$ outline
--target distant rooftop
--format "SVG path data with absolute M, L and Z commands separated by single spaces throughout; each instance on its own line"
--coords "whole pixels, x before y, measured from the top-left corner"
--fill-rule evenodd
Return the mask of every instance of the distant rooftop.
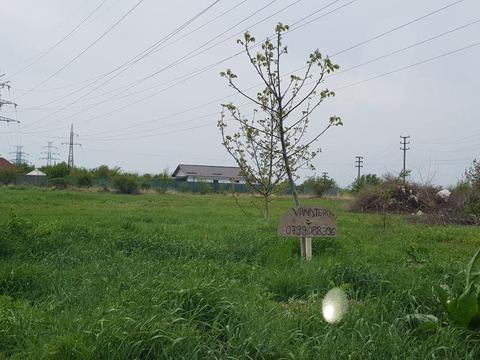
M 0 158 L 0 171 L 15 171 L 16 169 L 16 167 L 9 161 L 1 157 Z
M 240 175 L 240 167 L 222 166 L 201 165 L 179 164 L 173 173 L 171 177 L 182 178 L 180 177 L 193 176 L 203 178 L 228 179 L 243 180 L 243 176 Z

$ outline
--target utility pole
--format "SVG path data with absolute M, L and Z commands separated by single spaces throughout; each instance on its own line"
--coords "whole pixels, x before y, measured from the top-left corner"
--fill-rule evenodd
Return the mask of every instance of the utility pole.
M 357 180 L 360 178 L 361 174 L 361 168 L 363 168 L 363 161 L 364 157 L 362 156 L 356 156 L 356 161 L 355 159 L 356 165 L 354 166 L 358 169 Z
M 403 151 L 403 168 L 402 175 L 404 184 L 406 181 L 406 174 L 407 176 L 406 169 L 406 152 L 411 148 L 406 146 L 410 144 L 410 143 L 411 142 L 406 140 L 410 138 L 410 136 L 401 136 L 399 137 L 403 140 L 399 143 L 403 146 L 399 149 Z
M 53 142 L 48 142 L 47 145 L 42 148 L 47 150 L 42 152 L 42 154 L 45 154 L 45 157 L 40 158 L 40 160 L 46 160 L 46 164 L 47 166 L 51 166 L 59 160 L 56 156 L 60 154 L 54 150 L 58 150 L 58 147 L 54 146 L 53 147 Z
M 325 182 L 326 182 L 326 181 L 328 177 L 328 172 L 322 172 L 322 177 Z
M 78 137 L 78 134 L 75 134 L 73 130 L 73 125 L 72 123 L 71 128 L 69 142 L 70 143 L 62 143 L 62 145 L 69 145 L 68 165 L 69 168 L 74 168 L 74 146 L 81 146 L 81 144 L 79 143 L 75 143 L 74 140 L 75 137 Z
M 24 163 L 27 163 L 26 157 L 27 153 L 22 150 L 24 146 L 18 145 L 15 146 L 16 150 L 15 151 L 10 153 L 10 154 L 14 154 L 15 156 L 12 160 L 13 163 L 18 166 Z
M 0 93 L 0 109 L 5 105 L 13 105 L 16 110 L 17 105 L 16 103 L 2 99 L 1 95 L 1 91 Z M 0 90 L 7 88 L 9 91 L 10 89 L 9 81 L 1 81 L 2 77 L 6 74 L 1 74 L 0 77 Z M 4 122 L 8 123 L 12 122 L 21 123 L 17 120 L 13 119 L 3 116 L 0 115 L 0 122 Z

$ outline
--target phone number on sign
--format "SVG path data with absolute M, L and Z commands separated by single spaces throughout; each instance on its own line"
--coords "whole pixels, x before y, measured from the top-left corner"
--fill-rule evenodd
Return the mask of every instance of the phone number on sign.
M 298 225 L 294 226 L 286 226 L 285 231 L 286 235 L 292 235 L 313 236 L 336 236 L 336 228 L 327 226 L 303 226 Z

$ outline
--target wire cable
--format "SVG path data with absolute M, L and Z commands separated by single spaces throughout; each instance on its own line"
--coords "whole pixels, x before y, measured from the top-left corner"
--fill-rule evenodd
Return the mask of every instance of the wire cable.
M 81 28 L 83 24 L 101 8 L 108 0 L 103 0 L 100 4 L 89 13 L 86 17 L 82 19 L 78 25 L 77 25 L 69 32 L 59 40 L 53 45 L 44 51 L 31 62 L 17 71 L 8 77 L 12 78 L 23 72 L 35 64 L 64 42 L 80 28 Z
M 69 66 L 101 40 L 108 34 L 133 12 L 136 8 L 142 4 L 146 0 L 140 0 L 131 8 L 119 19 L 84 49 L 65 64 L 52 74 L 42 81 L 15 99 L 16 100 L 20 99 L 34 90 L 38 89 L 41 86 L 53 78 Z

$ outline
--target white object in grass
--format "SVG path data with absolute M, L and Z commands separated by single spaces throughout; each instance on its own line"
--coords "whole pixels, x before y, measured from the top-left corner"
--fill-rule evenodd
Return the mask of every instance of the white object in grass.
M 325 321 L 332 324 L 340 321 L 348 309 L 348 299 L 346 293 L 342 289 L 338 288 L 333 288 L 326 294 L 323 300 L 322 305 L 322 311 Z

